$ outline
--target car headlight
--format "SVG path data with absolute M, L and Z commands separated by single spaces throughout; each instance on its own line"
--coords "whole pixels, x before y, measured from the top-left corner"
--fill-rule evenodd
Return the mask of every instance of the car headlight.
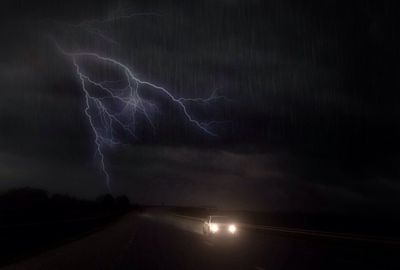
M 216 224 L 211 224 L 210 227 L 211 232 L 215 233 L 219 230 L 219 226 Z
M 235 233 L 237 229 L 235 225 L 229 225 L 228 229 L 230 233 Z

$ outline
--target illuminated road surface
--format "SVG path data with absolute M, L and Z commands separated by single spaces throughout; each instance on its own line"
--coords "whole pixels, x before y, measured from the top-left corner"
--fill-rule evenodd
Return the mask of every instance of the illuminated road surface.
M 25 270 L 90 269 L 169 269 L 173 270 L 184 269 L 280 269 L 400 269 L 400 265 L 395 258 L 399 254 L 400 246 L 342 240 L 337 240 L 268 231 L 263 232 L 241 231 L 237 241 L 209 241 L 202 235 L 200 222 L 158 212 L 151 212 L 146 214 L 128 214 L 112 225 L 102 230 L 84 238 L 18 263 L 2 268 L 2 270 Z

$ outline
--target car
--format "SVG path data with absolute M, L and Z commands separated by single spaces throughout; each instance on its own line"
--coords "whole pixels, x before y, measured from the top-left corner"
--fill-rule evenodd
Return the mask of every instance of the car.
M 237 235 L 237 226 L 235 223 L 230 217 L 224 216 L 210 215 L 212 216 L 208 216 L 203 225 L 203 234 L 206 236 L 228 236 L 232 237 Z

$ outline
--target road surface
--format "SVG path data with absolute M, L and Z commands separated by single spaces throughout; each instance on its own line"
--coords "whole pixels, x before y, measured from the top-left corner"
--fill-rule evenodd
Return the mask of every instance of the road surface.
M 245 230 L 239 231 L 239 237 L 234 241 L 225 241 L 209 240 L 202 235 L 201 222 L 162 212 L 153 211 L 141 214 L 130 213 L 106 228 L 84 238 L 0 269 L 3 270 L 30 270 L 99 269 L 103 270 L 110 269 L 169 269 L 173 270 L 184 269 L 200 269 L 204 270 L 221 269 L 251 269 L 256 270 L 267 269 L 400 269 L 396 256 L 400 255 L 400 246 L 396 245 L 328 238 L 275 231 L 265 231 Z

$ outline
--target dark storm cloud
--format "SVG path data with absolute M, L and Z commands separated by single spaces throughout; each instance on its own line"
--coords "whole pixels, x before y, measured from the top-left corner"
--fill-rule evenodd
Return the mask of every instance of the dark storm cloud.
M 249 207 L 253 208 L 257 206 L 254 197 L 262 201 L 263 196 L 269 194 L 264 200 L 271 200 L 267 209 L 272 210 L 280 207 L 284 208 L 287 203 L 281 197 L 286 197 L 276 182 L 284 183 L 288 181 L 286 175 L 277 167 L 278 156 L 270 154 L 240 154 L 228 151 L 220 150 L 180 147 L 164 146 L 160 147 L 134 147 L 121 154 L 119 159 L 113 167 L 113 171 L 122 179 L 116 185 L 116 189 L 126 190 L 126 187 L 135 186 L 131 191 L 138 200 L 147 200 L 147 193 L 156 193 L 159 203 L 163 202 L 171 204 L 212 205 L 229 208 L 240 207 L 244 208 Z M 135 185 L 135 179 L 143 179 L 140 185 Z M 260 191 L 256 190 L 261 186 L 269 187 Z M 132 164 L 136 164 L 134 170 Z M 261 204 L 258 208 L 264 208 Z
M 304 157 L 295 157 L 292 153 L 271 151 L 259 153 L 252 151 L 212 149 L 164 146 L 156 147 L 143 146 L 128 148 L 119 153 L 112 166 L 113 173 L 120 179 L 115 182 L 115 189 L 121 192 L 129 190 L 129 194 L 139 202 L 146 203 L 151 201 L 156 203 L 218 206 L 224 208 L 246 208 L 273 211 L 288 209 L 307 212 L 318 211 L 350 212 L 367 213 L 359 208 L 366 207 L 371 213 L 378 210 L 373 207 L 378 204 L 387 206 L 385 211 L 389 212 L 395 210 L 391 203 L 397 201 L 398 183 L 394 180 L 377 178 L 372 176 L 364 179 L 357 179 L 336 168 L 328 166 L 317 160 L 304 160 Z M 311 176 L 309 170 L 317 170 L 321 172 Z M 156 195 L 154 199 L 149 200 L 150 194 Z
M 3 35 L 0 69 L 0 159 L 0 177 L 5 186 L 32 184 L 67 190 L 79 194 L 88 194 L 97 189 L 94 178 L 98 176 L 88 165 L 93 158 L 91 136 L 82 108 L 82 95 L 70 62 L 56 50 L 53 39 L 67 50 L 94 51 L 117 58 L 130 66 L 141 78 L 154 81 L 171 89 L 175 94 L 186 97 L 209 96 L 213 90 L 232 99 L 206 111 L 217 120 L 226 120 L 228 124 L 220 125 L 218 138 L 209 138 L 185 126 L 172 110 L 160 117 L 158 132 L 144 131 L 135 143 L 137 147 L 110 151 L 108 161 L 113 172 L 117 189 L 130 191 L 133 198 L 148 202 L 164 200 L 173 203 L 208 204 L 202 199 L 207 195 L 211 204 L 271 209 L 308 209 L 323 208 L 335 211 L 349 204 L 355 208 L 363 204 L 395 201 L 394 190 L 398 190 L 400 118 L 398 83 L 398 30 L 397 9 L 389 3 L 375 4 L 369 1 L 300 3 L 296 1 L 208 1 L 198 2 L 168 1 L 116 2 L 110 1 L 71 1 L 61 4 L 56 1 L 10 1 L 4 9 L 0 29 Z M 103 20 L 117 10 L 127 14 L 134 12 L 156 12 L 157 16 L 140 16 L 108 23 L 93 23 L 92 27 L 108 37 L 75 25 L 90 20 Z M 66 166 L 74 167 L 73 173 L 59 178 Z M 202 109 L 193 108 L 198 115 L 204 115 Z M 236 151 L 241 145 L 250 147 Z M 47 164 L 55 169 L 47 171 Z

